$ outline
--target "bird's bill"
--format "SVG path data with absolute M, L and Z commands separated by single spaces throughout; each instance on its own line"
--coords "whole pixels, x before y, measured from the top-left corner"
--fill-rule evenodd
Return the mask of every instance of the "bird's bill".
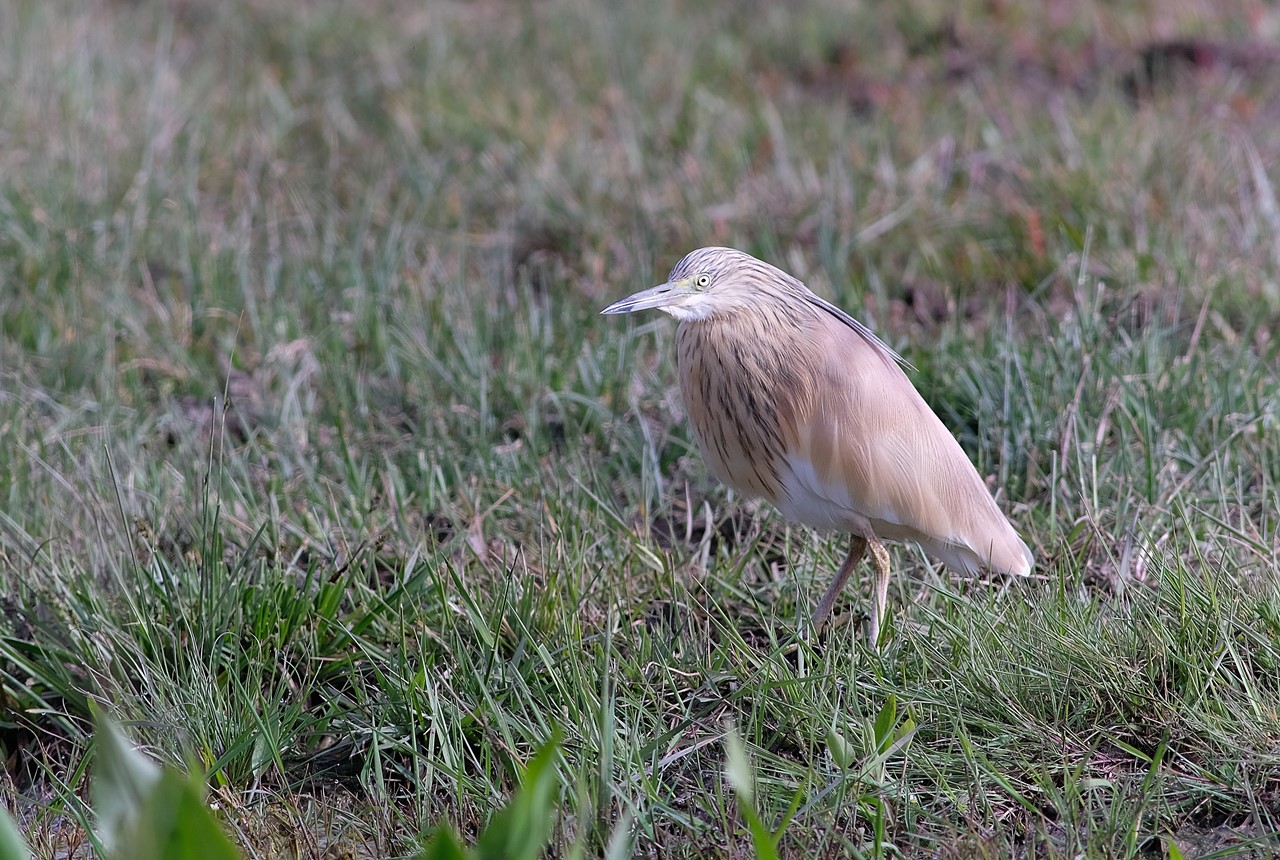
M 610 305 L 601 311 L 601 314 L 620 314 L 649 309 L 661 308 L 678 302 L 694 292 L 685 282 L 672 282 L 662 284 L 636 293 Z

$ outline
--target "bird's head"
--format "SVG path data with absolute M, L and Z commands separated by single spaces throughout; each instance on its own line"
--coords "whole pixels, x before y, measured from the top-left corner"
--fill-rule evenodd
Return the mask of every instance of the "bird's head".
M 783 290 L 798 288 L 804 290 L 794 279 L 774 267 L 735 249 L 720 247 L 706 247 L 690 252 L 676 264 L 665 283 L 636 293 L 605 308 L 601 314 L 619 314 L 648 309 L 660 309 L 681 320 L 698 320 Z

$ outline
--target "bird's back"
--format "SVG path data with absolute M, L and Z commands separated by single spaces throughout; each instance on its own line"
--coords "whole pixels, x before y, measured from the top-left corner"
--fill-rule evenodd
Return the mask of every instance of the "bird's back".
M 912 539 L 952 567 L 970 573 L 980 566 L 1006 573 L 1028 575 L 1033 559 L 953 436 L 925 403 L 888 350 L 819 302 L 804 307 L 767 301 L 723 316 L 682 324 L 677 339 L 682 392 L 699 444 L 714 474 L 742 493 L 771 500 L 786 517 L 821 528 L 838 528 L 895 540 Z

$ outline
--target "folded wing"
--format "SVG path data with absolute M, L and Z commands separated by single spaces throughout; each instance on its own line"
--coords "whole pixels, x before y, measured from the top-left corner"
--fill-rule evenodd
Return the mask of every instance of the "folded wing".
M 969 573 L 982 566 L 1006 574 L 1029 575 L 1032 565 L 1032 555 L 997 505 L 960 445 L 919 395 L 903 371 L 896 354 L 860 325 L 850 325 L 844 313 L 835 313 L 822 301 L 806 346 L 808 358 L 823 384 L 793 406 L 793 421 L 787 481 L 793 517 L 812 522 L 803 509 L 834 506 L 847 514 L 851 528 L 870 528 L 877 537 L 914 540 L 950 566 Z M 787 513 L 788 501 L 778 505 Z

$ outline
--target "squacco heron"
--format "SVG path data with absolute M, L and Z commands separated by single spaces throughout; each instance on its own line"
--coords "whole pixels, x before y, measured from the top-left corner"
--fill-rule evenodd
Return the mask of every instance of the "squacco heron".
M 708 247 L 691 252 L 677 263 L 664 284 L 636 293 L 603 309 L 605 315 L 660 308 L 678 320 L 677 355 L 681 393 L 702 455 L 718 478 L 743 495 L 768 500 L 787 518 L 822 530 L 843 530 L 852 534 L 848 555 L 813 613 L 811 631 L 819 631 L 851 574 L 868 550 L 876 573 L 868 629 L 870 644 L 876 648 L 885 615 L 890 569 L 882 539 L 911 540 L 955 570 L 971 575 L 981 567 L 1004 574 L 1029 575 L 1034 560 L 958 443 L 908 380 L 900 357 L 865 326 L 778 268 L 732 248 Z

